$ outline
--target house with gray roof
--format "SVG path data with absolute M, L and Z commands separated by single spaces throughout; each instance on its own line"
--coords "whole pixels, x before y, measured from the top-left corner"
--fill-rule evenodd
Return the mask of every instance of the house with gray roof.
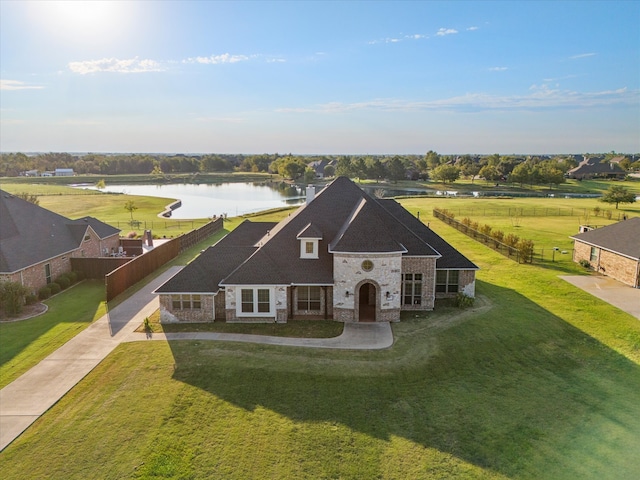
M 71 271 L 71 257 L 99 257 L 119 247 L 119 230 L 92 217 L 84 217 L 76 220 L 72 220 L 23 199 L 0 190 L 0 281 L 18 282 L 27 287 L 34 293 L 40 288 L 55 280 L 59 275 Z
M 478 267 L 395 201 L 371 197 L 348 178 L 338 177 L 317 194 L 308 195 L 308 202 L 280 223 L 245 221 L 220 241 L 207 249 L 197 258 L 155 291 L 160 297 L 161 321 L 285 322 L 298 319 L 331 319 L 344 322 L 373 321 L 399 321 L 401 312 L 433 310 L 436 298 L 455 297 L 459 292 L 471 297 L 475 296 L 475 273 Z
M 597 157 L 585 157 L 575 168 L 571 169 L 567 172 L 567 177 L 581 180 L 586 179 L 600 178 L 619 179 L 624 179 L 627 173 L 618 163 L 602 161 L 604 159 Z
M 594 229 L 589 229 L 571 237 L 574 241 L 574 247 L 573 260 L 576 262 L 587 261 L 593 270 L 636 288 L 640 288 L 640 217 L 634 217 L 611 225 Z

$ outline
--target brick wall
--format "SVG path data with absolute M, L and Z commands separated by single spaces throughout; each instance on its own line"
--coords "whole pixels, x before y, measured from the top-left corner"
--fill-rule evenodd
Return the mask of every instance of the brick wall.
M 596 248 L 597 256 L 596 260 L 591 260 L 591 246 L 575 240 L 574 253 L 573 261 L 578 262 L 583 259 L 591 263 L 591 268 L 595 271 L 610 277 L 627 285 L 634 287 L 639 286 L 638 269 L 638 261 L 620 255 L 600 248 Z
M 422 295 L 421 304 L 417 305 L 402 304 L 402 310 L 409 310 L 428 311 L 433 310 L 435 299 L 435 276 L 436 258 L 406 257 L 402 259 L 402 273 L 421 273 L 423 278 L 422 283 Z
M 174 323 L 178 322 L 189 323 L 195 323 L 210 322 L 214 321 L 213 315 L 214 309 L 214 295 L 201 295 L 201 309 L 173 309 L 173 305 L 171 295 L 167 294 L 159 295 L 161 318 L 161 322 L 166 323 Z

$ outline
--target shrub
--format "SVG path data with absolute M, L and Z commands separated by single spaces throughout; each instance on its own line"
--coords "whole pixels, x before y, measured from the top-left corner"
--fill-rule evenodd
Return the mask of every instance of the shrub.
M 518 251 L 520 257 L 520 261 L 527 263 L 531 263 L 533 253 L 534 245 L 533 241 L 525 239 L 521 239 L 518 243 L 516 247 Z
M 78 281 L 78 277 L 77 272 L 73 271 L 69 271 L 71 272 L 66 273 L 67 279 L 68 277 L 72 285 Z
M 453 301 L 454 306 L 455 306 L 462 309 L 472 307 L 476 298 L 468 296 L 467 295 L 461 292 L 459 292 L 456 296 Z
M 519 237 L 518 236 L 511 233 L 509 233 L 509 234 L 505 236 L 503 240 L 505 244 L 506 244 L 511 247 L 516 247 L 519 241 Z
M 502 243 L 504 237 L 504 233 L 499 230 L 495 230 L 491 232 L 491 236 L 494 240 L 495 247 L 498 247 L 500 243 Z
M 53 282 L 48 285 L 52 295 L 54 295 L 58 293 L 62 290 L 61 286 L 56 282 Z
M 58 277 L 55 282 L 59 285 L 62 290 L 66 289 L 67 288 L 71 285 L 71 282 L 69 278 L 64 274 Z
M 126 238 L 132 239 L 136 238 L 137 234 L 135 231 L 131 231 L 127 234 Z
M 2 282 L 0 285 L 0 304 L 8 315 L 14 315 L 21 312 L 25 302 L 25 298 L 28 292 L 27 288 L 21 284 L 16 282 Z
M 44 287 L 40 288 L 38 291 L 38 297 L 41 301 L 42 300 L 49 298 L 52 294 L 52 292 L 48 285 Z
M 38 300 L 38 296 L 32 293 L 30 294 L 28 294 L 25 298 L 25 304 L 27 305 L 31 305 L 35 304 Z
M 579 264 L 583 267 L 587 269 L 590 269 L 591 267 L 591 265 L 589 261 L 585 259 L 583 259 L 579 261 Z

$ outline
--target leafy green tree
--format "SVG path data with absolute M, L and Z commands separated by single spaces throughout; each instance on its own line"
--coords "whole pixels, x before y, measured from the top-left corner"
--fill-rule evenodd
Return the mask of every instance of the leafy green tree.
M 304 180 L 305 184 L 309 184 L 314 182 L 316 178 L 315 173 L 315 171 L 311 168 L 307 167 L 305 171 L 304 172 Z
M 106 183 L 104 179 L 100 179 L 96 184 L 96 188 L 99 189 L 104 189 L 106 187 Z
M 130 200 L 126 202 L 124 208 L 130 213 L 131 217 L 131 222 L 133 222 L 133 212 L 138 209 L 138 208 L 132 200 Z
M 349 156 L 341 156 L 338 160 L 335 172 L 336 176 L 344 176 L 349 177 L 353 176 L 353 171 L 351 159 Z
M 496 181 L 500 179 L 501 175 L 495 166 L 488 164 L 481 168 L 479 172 L 479 176 L 483 178 L 487 181 Z
M 402 161 L 399 156 L 394 156 L 388 163 L 387 169 L 389 177 L 392 181 L 396 182 L 405 178 L 406 176 L 406 169 Z
M 444 164 L 437 167 L 432 171 L 431 176 L 433 180 L 442 182 L 443 183 L 452 183 L 456 181 L 460 176 L 460 172 L 459 168 L 453 165 L 448 164 Z
M 617 210 L 620 203 L 634 203 L 636 200 L 636 194 L 627 190 L 624 186 L 612 185 L 604 194 L 600 199 L 601 202 L 612 204 L 614 202 Z
M 433 170 L 434 169 L 438 166 L 440 165 L 441 161 L 440 155 L 436 152 L 431 150 L 429 150 L 425 155 L 424 159 L 429 169 Z
M 335 174 L 335 169 L 333 165 L 326 165 L 324 169 L 324 176 L 329 178 L 334 176 Z

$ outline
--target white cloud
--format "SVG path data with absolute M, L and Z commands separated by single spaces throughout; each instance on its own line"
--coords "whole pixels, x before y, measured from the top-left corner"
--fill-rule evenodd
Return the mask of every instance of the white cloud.
M 458 32 L 457 30 L 453 29 L 440 28 L 436 34 L 438 36 L 444 36 L 452 34 L 457 34 Z
M 592 52 L 593 53 L 587 53 L 575 55 L 574 55 L 568 58 L 572 59 L 576 59 L 585 58 L 593 56 L 594 56 L 597 54 Z
M 70 62 L 68 66 L 71 71 L 82 75 L 101 72 L 124 73 L 138 73 L 157 72 L 165 70 L 160 63 L 154 60 L 146 59 L 140 59 L 137 57 L 130 59 L 105 58 L 96 60 L 90 60 L 74 62 Z
M 275 110 L 281 113 L 323 113 L 328 114 L 364 110 L 374 110 L 391 112 L 398 111 L 406 112 L 413 111 L 467 111 L 528 110 L 562 108 L 580 109 L 603 106 L 620 105 L 636 106 L 640 100 L 640 90 L 629 90 L 625 88 L 596 92 L 579 92 L 549 88 L 546 84 L 530 86 L 529 93 L 522 95 L 494 95 L 482 93 L 471 93 L 455 97 L 426 101 L 411 101 L 395 99 L 376 99 L 364 102 L 350 103 L 332 102 L 311 107 L 293 108 L 282 108 Z
M 421 34 L 414 34 L 410 35 L 406 35 L 405 38 L 413 40 L 417 40 L 429 38 L 427 35 Z
M 265 61 L 267 61 L 267 63 L 286 63 L 286 60 L 282 58 L 269 58 Z
M 491 67 L 490 66 L 489 71 L 504 71 L 508 70 L 508 67 Z
M 0 90 L 15 90 L 38 89 L 43 89 L 43 86 L 31 85 L 25 84 L 24 82 L 15 80 L 0 80 Z
M 465 29 L 468 31 L 475 31 L 479 29 L 480 28 L 476 26 L 472 26 Z
M 219 55 L 212 55 L 208 57 L 202 57 L 200 56 L 187 58 L 184 63 L 215 64 L 236 63 L 249 60 L 250 57 L 243 55 L 232 55 L 227 53 Z

